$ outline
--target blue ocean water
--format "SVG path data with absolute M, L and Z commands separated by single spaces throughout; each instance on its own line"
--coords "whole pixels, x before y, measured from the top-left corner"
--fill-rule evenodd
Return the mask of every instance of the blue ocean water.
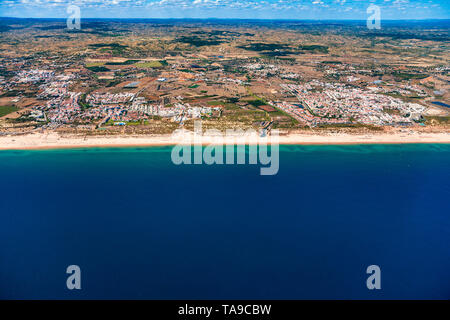
M 190 165 L 174 166 L 170 159 L 171 147 L 22 151 L 0 151 L 0 299 L 316 299 L 450 299 L 450 169 L 450 145 L 429 145 L 301 146 L 280 146 L 280 172 L 274 176 L 259 176 L 259 165 Z M 82 290 L 66 289 L 66 267 L 80 265 Z M 370 265 L 379 265 L 381 269 L 381 290 L 368 290 L 366 268 Z

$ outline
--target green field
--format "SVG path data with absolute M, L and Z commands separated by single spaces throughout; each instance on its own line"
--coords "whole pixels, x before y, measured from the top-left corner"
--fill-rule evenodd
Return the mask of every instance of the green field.
M 213 106 L 221 105 L 225 105 L 225 102 L 223 101 L 208 101 L 207 104 Z
M 0 117 L 2 117 L 6 115 L 16 111 L 19 110 L 19 109 L 13 106 L 0 106 Z
M 103 66 L 93 66 L 91 67 L 87 67 L 85 68 L 93 72 L 107 72 L 111 70 Z
M 159 68 L 163 67 L 163 64 L 159 61 L 151 61 L 147 62 L 143 62 L 134 64 L 134 66 L 135 66 L 139 68 Z

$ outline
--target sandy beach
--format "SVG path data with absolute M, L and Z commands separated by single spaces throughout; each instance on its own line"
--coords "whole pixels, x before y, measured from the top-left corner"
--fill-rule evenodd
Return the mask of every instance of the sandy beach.
M 0 150 L 43 149 L 74 148 L 93 147 L 121 147 L 144 146 L 158 146 L 182 144 L 201 144 L 205 145 L 212 144 L 246 144 L 269 143 L 311 145 L 368 144 L 406 144 L 429 143 L 450 143 L 450 133 L 422 133 L 414 132 L 406 133 L 400 132 L 396 133 L 358 134 L 345 134 L 341 133 L 329 134 L 315 134 L 293 133 L 285 135 L 281 135 L 277 138 L 273 137 L 263 138 L 256 136 L 241 138 L 205 136 L 197 137 L 195 140 L 191 133 L 180 134 L 176 136 L 169 135 L 127 136 L 122 135 L 104 136 L 60 135 L 60 134 L 53 132 L 48 133 L 38 133 L 23 135 L 0 136 Z

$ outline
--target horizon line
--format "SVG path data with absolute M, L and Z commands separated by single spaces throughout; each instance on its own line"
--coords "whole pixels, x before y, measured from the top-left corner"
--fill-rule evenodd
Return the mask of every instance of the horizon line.
M 281 18 L 277 19 L 265 18 L 219 18 L 215 17 L 197 18 L 188 17 L 184 18 L 154 18 L 130 17 L 126 18 L 118 17 L 91 17 L 89 18 L 82 18 L 82 20 L 96 19 L 107 20 L 113 19 L 118 20 L 227 20 L 266 21 L 366 21 L 366 19 L 301 19 L 297 19 Z M 48 19 L 61 20 L 65 20 L 68 18 L 56 17 L 22 17 L 0 16 L 0 19 L 28 19 L 43 20 Z M 449 18 L 434 18 L 412 19 L 382 19 L 382 21 L 416 21 L 439 20 L 443 21 L 450 20 L 450 16 Z

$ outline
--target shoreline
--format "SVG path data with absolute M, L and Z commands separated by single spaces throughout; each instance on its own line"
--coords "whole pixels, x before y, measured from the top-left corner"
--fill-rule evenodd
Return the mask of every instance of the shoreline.
M 229 144 L 242 145 L 252 145 L 262 143 L 276 143 L 280 145 L 353 145 L 376 144 L 450 144 L 450 133 L 421 133 L 359 134 L 306 134 L 292 133 L 275 137 L 268 137 L 264 138 L 258 137 L 225 137 L 203 136 L 196 139 L 190 134 L 185 134 L 176 136 L 168 135 L 140 136 L 96 136 L 62 135 L 53 132 L 51 133 L 38 133 L 19 136 L 0 136 L 0 150 L 35 150 L 58 149 L 97 148 L 149 147 L 164 146 L 172 146 L 180 144 L 205 145 L 225 145 Z

